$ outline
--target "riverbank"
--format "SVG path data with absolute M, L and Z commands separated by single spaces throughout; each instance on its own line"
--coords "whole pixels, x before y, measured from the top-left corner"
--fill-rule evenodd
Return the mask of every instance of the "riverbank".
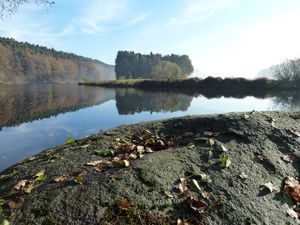
M 69 139 L 67 143 L 42 152 L 0 173 L 0 205 L 3 209 L 1 215 L 13 224 L 159 224 L 185 224 L 179 220 L 194 224 L 292 224 L 299 223 L 296 205 L 300 201 L 299 185 L 297 179 L 299 174 L 300 120 L 300 112 L 251 112 L 179 118 L 124 126 L 78 140 Z

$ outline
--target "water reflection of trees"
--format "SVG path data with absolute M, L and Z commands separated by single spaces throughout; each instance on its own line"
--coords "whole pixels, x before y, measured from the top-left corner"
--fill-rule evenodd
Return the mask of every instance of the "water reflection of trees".
M 7 86 L 0 86 L 0 127 L 5 126 L 9 126 L 21 124 L 21 123 L 49 117 L 57 114 L 75 110 L 92 105 L 101 103 L 114 98 L 114 90 L 110 89 L 87 87 L 75 85 L 43 84 L 37 85 L 29 85 Z
M 274 102 L 276 106 L 274 107 L 280 110 L 284 110 L 289 109 L 291 110 L 296 109 L 300 109 L 300 91 L 293 91 L 288 92 L 282 92 L 278 93 L 274 96 L 273 101 Z
M 191 103 L 193 97 L 181 93 L 156 91 L 154 92 L 138 90 L 139 89 L 116 89 L 116 104 L 119 114 L 123 115 L 132 114 L 145 111 L 154 112 L 172 112 L 181 110 L 182 111 L 186 111 L 189 107 Z

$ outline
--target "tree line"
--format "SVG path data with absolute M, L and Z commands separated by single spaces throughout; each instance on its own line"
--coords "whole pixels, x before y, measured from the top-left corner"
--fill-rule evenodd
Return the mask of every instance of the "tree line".
M 115 70 L 117 79 L 137 79 L 141 78 L 146 79 L 166 79 L 185 78 L 192 73 L 194 69 L 191 61 L 187 55 L 176 55 L 174 54 L 163 56 L 160 54 L 153 54 L 152 52 L 149 54 L 144 54 L 136 53 L 132 51 L 118 51 L 117 56 L 115 62 Z
M 63 83 L 67 82 L 71 83 L 81 81 L 91 81 L 107 79 L 114 79 L 114 67 L 106 64 L 100 61 L 69 53 L 58 51 L 37 45 L 30 44 L 26 42 L 18 42 L 11 38 L 0 38 L 0 83 L 5 83 L 19 84 L 31 82 L 58 82 Z

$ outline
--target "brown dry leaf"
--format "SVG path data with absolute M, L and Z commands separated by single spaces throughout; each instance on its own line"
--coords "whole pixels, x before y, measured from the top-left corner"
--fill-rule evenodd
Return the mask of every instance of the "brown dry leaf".
M 185 197 L 189 197 L 190 196 L 190 192 L 187 187 L 180 183 L 178 186 L 178 187 L 180 191 Z
M 94 168 L 97 172 L 101 172 L 108 169 L 109 168 L 113 166 L 111 161 L 105 160 L 104 159 L 101 163 L 97 164 Z
M 21 191 L 21 190 L 27 193 L 30 193 L 32 189 L 33 187 L 34 189 L 34 181 L 30 180 L 23 180 L 19 181 L 12 189 L 11 192 L 14 192 Z
M 129 202 L 130 201 L 125 200 L 121 200 L 117 202 L 117 206 L 122 210 L 123 210 L 127 211 L 131 209 L 132 206 L 131 205 Z
M 265 157 L 260 155 L 256 155 L 253 157 L 253 161 L 258 163 L 262 163 L 265 159 Z
M 289 191 L 291 199 L 295 202 L 299 203 L 300 201 L 300 185 L 297 185 L 293 187 L 290 187 L 290 193 Z
M 53 180 L 58 183 L 58 182 L 62 182 L 66 180 L 67 178 L 67 176 L 56 176 L 56 178 L 55 176 Z
M 286 162 L 291 163 L 295 160 L 295 157 L 290 155 L 285 155 L 281 156 L 281 159 Z
M 285 177 L 283 183 L 283 187 L 282 191 L 288 193 L 291 199 L 295 204 L 300 202 L 300 185 L 298 181 L 292 177 Z
M 174 198 L 174 194 L 173 196 L 172 192 L 168 191 L 164 191 L 164 193 L 167 197 L 172 198 Z
M 292 128 L 288 130 L 293 134 L 298 137 L 300 137 L 300 133 L 296 128 Z
M 187 202 L 191 208 L 195 210 L 195 211 L 202 212 L 200 213 L 204 212 L 207 206 L 207 203 L 202 200 L 198 200 L 190 198 L 189 199 L 188 197 Z
M 98 161 L 94 161 L 86 163 L 87 166 L 95 166 L 103 162 L 101 161 L 103 160 L 96 160 Z

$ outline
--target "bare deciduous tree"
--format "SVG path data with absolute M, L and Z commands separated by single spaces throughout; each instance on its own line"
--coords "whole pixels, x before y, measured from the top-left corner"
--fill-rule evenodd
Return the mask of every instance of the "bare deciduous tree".
M 48 0 L 0 0 L 0 17 L 3 18 L 11 15 L 17 12 L 18 8 L 23 4 L 32 2 L 38 5 L 45 5 L 50 6 L 54 4 L 54 1 Z
M 279 80 L 288 81 L 295 81 L 300 80 L 300 59 L 296 59 L 292 60 L 287 60 L 283 62 L 280 64 L 272 66 L 271 69 L 273 76 Z

